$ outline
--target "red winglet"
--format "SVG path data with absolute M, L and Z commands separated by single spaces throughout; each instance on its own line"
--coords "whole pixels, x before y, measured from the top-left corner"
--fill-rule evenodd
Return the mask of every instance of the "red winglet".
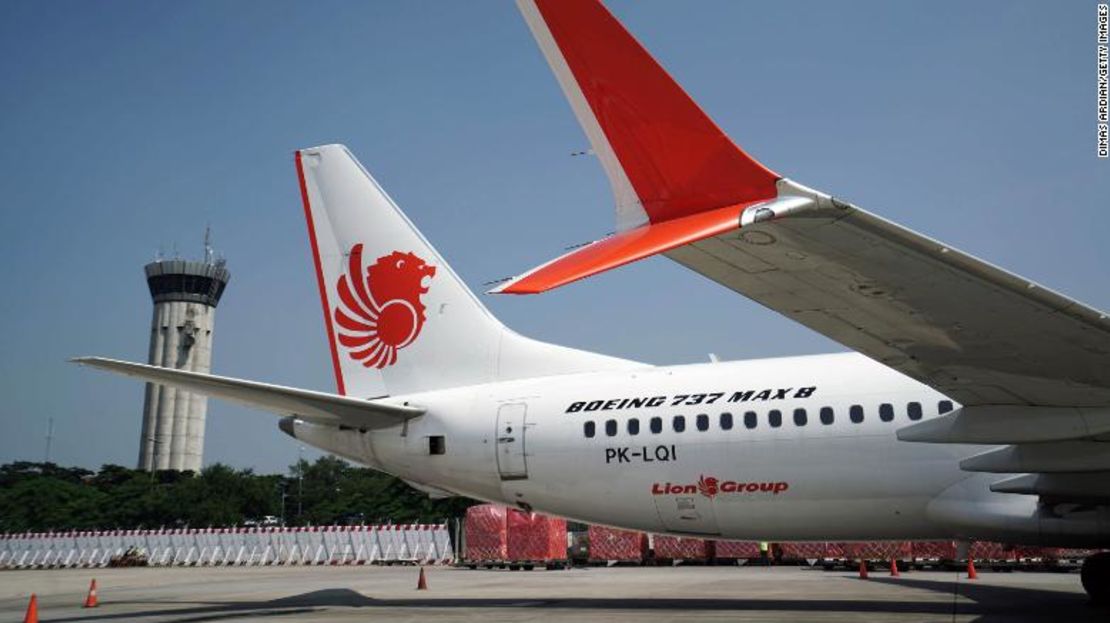
M 558 50 L 548 49 L 542 36 L 537 37 L 546 54 L 561 55 L 589 108 L 589 113 L 601 128 L 607 145 L 594 145 L 601 150 L 610 146 L 650 222 L 654 224 L 737 203 L 775 197 L 778 175 L 745 153 L 714 123 L 606 8 L 596 0 L 532 0 Z M 557 60 L 552 66 L 560 73 Z
M 739 218 L 744 209 L 762 201 L 751 201 L 695 214 L 629 230 L 579 248 L 490 291 L 502 294 L 532 294 L 539 293 L 684 245 L 721 234 L 740 227 Z

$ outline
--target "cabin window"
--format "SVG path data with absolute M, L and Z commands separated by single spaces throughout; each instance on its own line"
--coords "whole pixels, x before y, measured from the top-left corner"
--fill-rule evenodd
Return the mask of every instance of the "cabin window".
M 806 425 L 808 421 L 807 411 L 803 408 L 796 408 L 793 412 L 793 418 L 795 425 L 801 427 Z
M 849 417 L 851 422 L 858 424 L 863 422 L 864 418 L 864 408 L 860 405 L 851 405 L 849 412 Z
M 437 436 L 429 436 L 429 455 L 444 455 L 446 451 L 445 444 L 445 437 L 441 435 Z
M 686 425 L 684 416 L 679 415 L 673 417 L 673 427 L 674 431 L 679 433 L 684 432 Z
M 653 417 L 650 421 L 650 429 L 653 434 L 661 434 L 663 427 L 662 419 L 659 417 Z
M 757 424 L 757 413 L 753 411 L 747 411 L 744 415 L 744 423 L 746 428 L 751 429 L 756 428 Z
M 611 437 L 616 435 L 618 430 L 618 426 L 616 420 L 607 420 L 605 424 L 605 429 L 606 435 Z
M 820 421 L 824 425 L 832 425 L 834 422 L 834 412 L 833 408 L 825 406 L 821 408 L 819 414 Z
M 638 435 L 640 431 L 640 424 L 638 419 L 634 418 L 628 421 L 627 426 L 628 433 L 631 435 Z
M 892 405 L 888 403 L 882 403 L 879 407 L 879 416 L 881 421 L 886 422 L 891 422 L 894 418 L 894 410 Z
M 773 428 L 779 428 L 782 424 L 782 415 L 781 411 L 777 410 L 770 410 L 768 414 L 768 421 L 769 425 Z
M 596 433 L 596 427 L 595 422 L 591 421 L 586 421 L 584 424 L 584 436 L 587 438 L 591 438 L 595 437 Z
M 720 419 L 719 423 L 722 430 L 731 430 L 733 427 L 733 416 L 730 412 L 720 413 Z
M 922 419 L 923 415 L 922 407 L 919 402 L 910 402 L 907 406 L 907 414 L 910 420 L 916 421 Z
M 696 418 L 696 425 L 698 430 L 703 432 L 709 430 L 709 419 L 708 415 L 704 414 L 699 414 Z
M 954 407 L 952 402 L 948 400 L 943 400 L 938 403 L 938 413 L 943 414 L 947 413 L 953 410 Z

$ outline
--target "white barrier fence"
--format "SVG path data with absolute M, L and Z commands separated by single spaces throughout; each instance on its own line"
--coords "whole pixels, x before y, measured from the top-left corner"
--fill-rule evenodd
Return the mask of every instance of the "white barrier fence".
M 149 565 L 157 566 L 278 565 L 341 565 L 403 562 L 425 564 L 449 563 L 455 560 L 447 524 L 390 524 L 366 526 L 324 526 L 293 528 L 272 527 L 98 531 L 90 532 L 0 534 L 0 569 L 103 567 L 132 548 L 144 554 Z

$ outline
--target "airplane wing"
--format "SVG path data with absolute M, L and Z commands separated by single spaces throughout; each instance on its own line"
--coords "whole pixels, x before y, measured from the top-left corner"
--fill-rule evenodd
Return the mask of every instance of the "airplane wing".
M 670 258 L 805 325 L 810 328 L 934 388 L 966 405 L 1092 406 L 1110 404 L 1110 323 L 1104 313 L 858 208 L 821 197 L 810 211 L 739 229 L 669 251 Z
M 616 198 L 618 233 L 575 250 L 492 290 L 516 295 L 541 292 L 659 253 L 816 331 L 953 397 L 964 405 L 1089 406 L 1110 405 L 1110 320 L 1104 313 L 883 218 L 776 175 L 736 146 L 599 2 L 592 0 L 518 0 L 518 5 L 608 175 Z
M 337 426 L 370 429 L 389 427 L 424 413 L 424 409 L 407 405 L 397 405 L 263 383 L 96 357 L 82 357 L 71 360 L 76 363 L 160 384 L 174 387 L 285 415 L 291 415 L 307 421 Z

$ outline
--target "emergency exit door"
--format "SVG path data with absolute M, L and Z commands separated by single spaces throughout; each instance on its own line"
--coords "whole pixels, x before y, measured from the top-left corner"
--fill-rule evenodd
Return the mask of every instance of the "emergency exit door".
M 526 405 L 522 403 L 500 405 L 497 416 L 496 445 L 498 469 L 502 480 L 524 479 L 528 477 L 527 470 L 525 432 Z

